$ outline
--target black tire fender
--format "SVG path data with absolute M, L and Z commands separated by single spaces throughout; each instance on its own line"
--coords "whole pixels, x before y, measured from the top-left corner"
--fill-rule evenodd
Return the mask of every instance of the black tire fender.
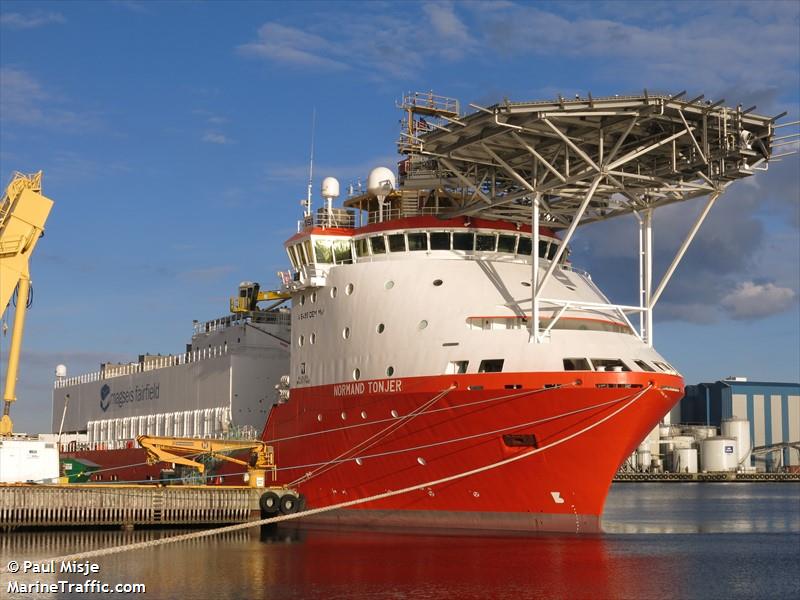
M 288 493 L 283 495 L 280 499 L 280 510 L 281 514 L 286 515 L 291 514 L 297 512 L 299 506 L 299 502 L 297 497 L 294 494 Z
M 260 496 L 259 501 L 259 506 L 263 514 L 268 515 L 276 515 L 281 509 L 282 505 L 281 498 L 275 492 L 267 491 Z

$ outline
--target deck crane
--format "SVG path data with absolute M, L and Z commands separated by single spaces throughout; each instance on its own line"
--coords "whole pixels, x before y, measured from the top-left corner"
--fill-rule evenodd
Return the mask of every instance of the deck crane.
M 29 175 L 15 172 L 0 202 L 0 306 L 4 315 L 9 308 L 13 295 L 16 289 L 16 305 L 3 398 L 3 414 L 0 420 L 0 436 L 10 436 L 13 432 L 13 424 L 9 414 L 11 405 L 16 399 L 16 386 L 25 320 L 29 301 L 30 283 L 29 261 L 39 239 L 43 235 L 45 223 L 54 202 L 41 194 L 42 171 Z

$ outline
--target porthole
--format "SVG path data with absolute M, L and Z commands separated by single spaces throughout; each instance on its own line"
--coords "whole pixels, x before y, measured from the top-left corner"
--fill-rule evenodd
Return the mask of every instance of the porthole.
M 318 422 L 322 422 L 323 418 L 322 414 L 318 414 L 317 417 Z
M 312 345 L 315 344 L 316 340 L 316 335 L 315 333 L 311 333 L 309 340 Z
M 393 366 L 390 366 L 386 369 L 386 373 L 387 377 L 390 377 L 394 374 L 394 370 Z
M 355 368 L 352 373 L 353 379 L 355 380 L 359 380 L 360 378 L 360 370 L 359 368 Z
M 526 287 L 531 287 L 531 282 L 527 281 L 521 281 L 520 284 Z
M 315 303 L 317 298 L 317 294 L 316 292 L 312 292 L 311 296 L 310 294 L 310 299 L 312 303 Z
M 346 420 L 346 412 L 342 411 L 344 412 L 341 412 L 341 416 L 340 414 L 342 420 Z
M 345 339 L 349 339 L 350 335 L 350 329 L 349 327 L 345 327 L 342 332 L 342 337 Z
M 396 410 L 392 410 L 391 413 L 390 413 L 393 418 L 398 418 L 399 414 Z
M 301 306 L 305 304 L 305 295 L 303 294 L 301 294 L 300 301 Z
M 356 464 L 360 466 L 363 465 L 363 459 L 359 457 L 355 459 Z
M 360 415 L 362 419 L 366 419 L 367 417 L 367 412 L 362 410 L 360 414 Z
M 299 347 L 303 347 L 304 343 L 304 336 L 302 335 L 300 335 L 298 339 L 298 345 Z
M 385 325 L 382 323 L 381 323 L 377 325 L 376 330 L 378 334 L 379 334 L 383 333 L 385 329 Z
M 433 285 L 439 287 L 437 286 L 441 286 L 443 283 L 443 281 L 441 279 L 437 279 L 433 281 Z
M 336 288 L 335 286 L 331 288 L 330 293 L 331 298 L 336 298 L 338 291 L 337 286 Z
M 424 330 L 428 325 L 428 321 L 426 320 L 421 320 L 418 325 L 418 329 L 420 330 Z
M 354 290 L 354 286 L 352 283 L 348 283 L 345 289 L 345 293 L 348 295 L 350 295 L 352 294 Z
M 391 280 L 389 280 L 385 282 L 384 286 L 386 290 L 392 289 L 394 286 L 394 282 Z
M 420 457 L 418 457 L 417 460 L 418 463 L 423 466 L 426 465 L 426 461 L 424 458 Z

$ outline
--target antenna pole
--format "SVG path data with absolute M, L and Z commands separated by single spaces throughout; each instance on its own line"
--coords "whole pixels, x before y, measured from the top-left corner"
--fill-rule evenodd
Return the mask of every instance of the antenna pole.
M 311 141 L 310 153 L 309 176 L 307 190 L 306 209 L 305 216 L 311 216 L 312 212 L 312 200 L 313 178 L 313 169 L 314 151 L 315 133 L 316 111 L 315 106 L 312 110 L 312 118 Z

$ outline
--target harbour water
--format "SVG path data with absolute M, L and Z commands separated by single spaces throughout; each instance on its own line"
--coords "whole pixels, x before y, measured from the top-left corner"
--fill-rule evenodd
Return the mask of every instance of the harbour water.
M 800 598 L 800 483 L 616 483 L 611 490 L 603 520 L 605 533 L 597 535 L 518 535 L 321 530 L 283 528 L 273 532 L 241 532 L 94 559 L 100 568 L 97 574 L 0 574 L 3 598 L 93 598 L 85 593 L 8 593 L 10 580 L 20 583 L 97 580 L 107 583 L 144 583 L 147 591 L 132 597 L 233 599 L 246 598 L 314 599 L 361 598 L 421 599 L 459 598 L 656 599 Z M 11 561 L 44 561 L 50 557 L 170 535 L 172 531 L 61 531 L 0 533 L 0 553 L 4 567 Z

